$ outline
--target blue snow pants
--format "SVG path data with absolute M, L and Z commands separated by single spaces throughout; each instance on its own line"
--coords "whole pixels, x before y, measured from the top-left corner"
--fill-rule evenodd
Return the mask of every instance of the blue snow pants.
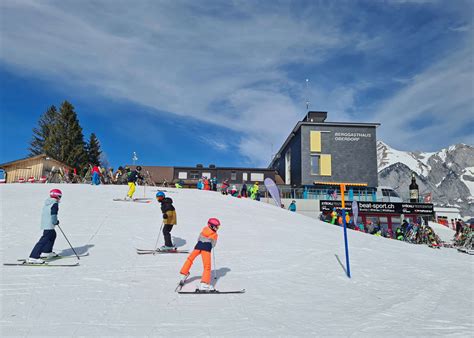
M 51 230 L 44 230 L 42 236 L 34 247 L 30 255 L 30 258 L 40 258 L 41 253 L 48 253 L 52 252 L 55 240 L 57 235 L 55 230 L 53 229 Z
M 96 172 L 94 172 L 92 176 L 92 184 L 95 185 L 99 185 L 100 183 L 99 174 Z

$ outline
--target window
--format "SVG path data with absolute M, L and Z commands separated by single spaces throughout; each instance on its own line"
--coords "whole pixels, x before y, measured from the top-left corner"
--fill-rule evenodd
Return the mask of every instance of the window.
M 232 181 L 236 181 L 237 179 L 237 174 L 234 170 L 232 173 L 231 171 L 231 179 Z
M 321 132 L 319 131 L 310 131 L 310 151 L 313 152 L 321 152 Z
M 289 148 L 285 155 L 285 183 L 286 185 L 290 185 L 291 183 L 291 148 Z
M 320 175 L 320 156 L 318 155 L 312 155 L 311 158 L 311 175 Z
M 200 175 L 198 171 L 191 171 L 190 174 L 190 179 L 199 179 L 200 177 Z
M 180 179 L 187 179 L 187 172 L 179 172 L 178 177 Z
M 248 179 L 248 174 L 247 173 L 243 173 L 243 182 L 246 182 Z
M 320 167 L 321 167 L 320 171 L 320 175 L 323 176 L 330 176 L 332 175 L 331 156 L 332 155 L 320 155 Z
M 264 174 L 262 173 L 251 173 L 251 181 L 264 181 Z
M 203 172 L 202 175 L 202 177 L 205 177 L 209 179 L 210 177 L 211 179 L 211 173 L 207 172 Z

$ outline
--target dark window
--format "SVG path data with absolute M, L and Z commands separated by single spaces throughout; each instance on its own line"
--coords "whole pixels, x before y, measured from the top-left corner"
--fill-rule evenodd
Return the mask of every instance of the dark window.
M 190 179 L 199 179 L 200 177 L 200 173 L 197 171 L 191 171 L 190 174 Z
M 231 172 L 231 180 L 233 181 L 237 180 L 237 173 L 235 172 Z
M 311 175 L 320 175 L 320 156 L 318 155 L 312 155 L 311 158 Z

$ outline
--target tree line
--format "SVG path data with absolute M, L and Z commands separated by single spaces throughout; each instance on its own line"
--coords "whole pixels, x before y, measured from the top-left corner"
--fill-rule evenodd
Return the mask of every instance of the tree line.
M 28 149 L 30 152 L 29 156 L 36 156 L 44 153 L 53 158 L 64 163 L 73 168 L 81 169 L 88 166 L 88 164 L 101 165 L 101 152 L 99 140 L 95 134 L 91 132 L 88 142 L 84 141 L 83 129 L 80 125 L 77 115 L 72 104 L 65 100 L 60 106 L 59 110 L 53 105 L 46 110 L 41 116 L 38 122 L 38 126 L 33 129 L 33 136 Z

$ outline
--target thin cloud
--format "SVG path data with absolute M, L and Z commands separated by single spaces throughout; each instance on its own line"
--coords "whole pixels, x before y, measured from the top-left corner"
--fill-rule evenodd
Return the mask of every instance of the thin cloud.
M 406 71 L 401 63 L 405 53 L 420 46 L 425 38 L 403 20 L 395 20 L 390 29 L 383 29 L 384 24 L 371 28 L 375 17 L 365 8 L 366 2 L 347 2 L 343 5 L 317 1 L 298 6 L 290 2 L 206 1 L 141 1 L 131 6 L 129 1 L 99 2 L 1 1 L 0 5 L 2 50 L 0 60 L 8 69 L 49 80 L 53 85 L 86 91 L 116 99 L 127 100 L 160 114 L 167 113 L 217 125 L 241 134 L 234 145 L 218 141 L 207 141 L 217 150 L 228 151 L 236 145 L 242 155 L 261 165 L 268 164 L 272 147 L 278 148 L 305 111 L 305 78 L 311 78 L 310 109 L 330 111 L 329 121 L 366 121 L 369 117 L 395 130 L 402 126 L 395 117 L 401 108 L 419 114 L 438 116 L 442 108 L 460 111 L 470 107 L 465 97 L 473 67 L 461 60 L 455 60 L 458 71 L 441 66 L 442 76 L 430 67 L 432 60 L 439 62 L 438 52 L 428 54 L 431 58 L 415 61 L 420 66 Z M 361 102 L 361 97 L 371 90 L 388 87 L 395 82 L 402 87 L 393 97 L 387 93 L 383 98 L 386 102 Z M 450 85 L 456 87 L 449 105 L 439 101 Z M 462 25 L 452 22 L 448 25 L 464 35 L 467 24 Z M 445 7 L 436 2 L 425 5 L 441 14 Z M 409 7 L 389 1 L 378 9 Z M 344 55 L 358 57 L 359 63 L 352 65 Z M 434 90 L 433 98 L 427 94 L 424 85 Z M 373 106 L 379 106 L 379 113 L 368 114 Z M 409 134 L 402 133 L 399 140 L 409 140 Z M 426 26 L 423 34 L 433 31 L 431 26 Z M 438 33 L 434 30 L 428 38 L 435 39 Z M 392 140 L 393 132 L 381 133 Z M 428 104 L 432 98 L 440 105 Z M 452 122 L 452 131 L 460 126 Z M 339 64 L 330 64 L 340 57 Z M 388 75 L 383 72 L 397 69 Z M 327 66 L 335 71 L 327 72 Z

